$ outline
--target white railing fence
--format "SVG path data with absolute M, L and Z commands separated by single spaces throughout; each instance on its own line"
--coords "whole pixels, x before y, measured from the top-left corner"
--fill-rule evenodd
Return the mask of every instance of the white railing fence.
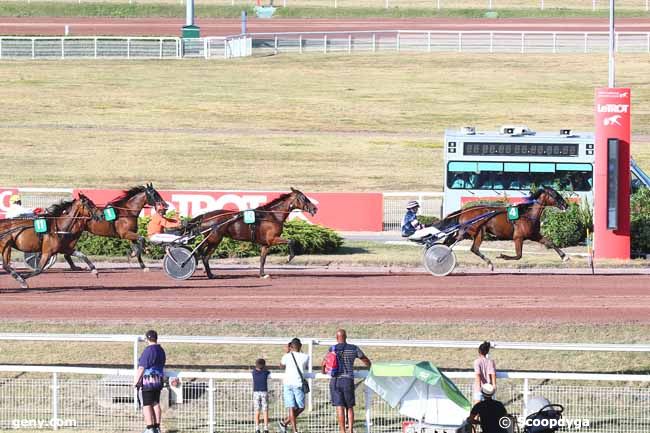
M 430 1 L 418 0 L 274 0 L 274 6 L 290 7 L 354 8 L 408 8 L 431 9 L 486 9 L 490 10 L 517 9 L 537 9 L 544 10 L 558 8 L 599 11 L 609 9 L 609 2 L 605 0 L 457 0 L 434 0 Z M 196 5 L 241 6 L 256 6 L 256 0 L 195 0 Z M 616 5 L 617 9 L 634 10 L 642 10 L 649 11 L 649 0 L 617 0 Z M 173 4 L 185 4 L 185 0 L 117 0 L 124 3 L 135 4 L 148 4 L 152 3 Z M 80 4 L 97 0 L 61 0 Z M 26 4 L 39 0 L 25 0 Z M 271 3 L 269 0 L 263 3 Z
M 353 32 L 324 32 L 254 33 L 243 36 L 213 37 L 201 39 L 114 37 L 0 37 L 0 59 L 168 59 L 191 58 L 220 59 L 280 53 L 330 53 L 345 54 L 386 52 L 431 53 L 435 52 L 532 54 L 595 53 L 606 53 L 608 49 L 608 32 L 528 32 L 506 31 L 363 31 Z M 650 32 L 617 32 L 617 53 L 650 53 Z
M 155 38 L 143 37 L 23 37 L 0 36 L 0 59 L 99 59 L 153 59 L 176 59 L 181 57 L 181 39 L 165 37 Z
M 263 33 L 254 33 L 250 35 L 253 39 L 253 53 L 257 54 L 285 52 L 290 53 L 330 53 L 349 54 L 361 52 L 416 52 L 501 53 L 527 54 L 553 53 L 604 53 L 608 51 L 608 32 L 556 32 L 478 31 L 400 31 L 362 31 Z M 617 53 L 650 53 L 650 32 L 617 32 Z
M 419 214 L 441 218 L 443 194 L 442 192 L 388 192 L 383 194 L 383 230 L 386 231 L 400 230 L 403 217 L 406 211 L 406 204 L 411 200 L 417 200 L 420 204 Z
M 27 428 L 30 422 L 50 423 L 43 426 L 52 429 L 71 427 L 85 431 L 134 431 L 143 426 L 132 386 L 133 371 L 83 368 L 0 366 L 0 429 Z M 589 420 L 589 427 L 579 430 L 586 433 L 625 433 L 650 431 L 650 417 L 646 404 L 650 398 L 649 377 L 645 375 L 597 375 L 499 372 L 497 397 L 512 414 L 524 414 L 527 397 L 542 396 L 565 407 L 565 418 Z M 180 379 L 180 385 L 163 391 L 163 425 L 169 430 L 197 432 L 248 432 L 253 430 L 251 401 L 252 387 L 250 372 L 227 373 L 167 372 Z M 407 420 L 360 383 L 367 372 L 358 372 L 357 403 L 357 430 L 375 433 L 393 433 L 401 431 L 401 422 Z M 319 374 L 312 378 L 311 406 L 298 420 L 302 431 L 313 433 L 334 433 L 338 431 L 334 410 L 329 403 L 329 388 L 326 376 Z M 271 373 L 269 414 L 274 422 L 284 415 L 281 385 L 282 373 Z M 471 396 L 472 372 L 447 372 L 467 397 Z M 37 371 L 51 376 L 49 378 L 26 377 L 26 373 Z

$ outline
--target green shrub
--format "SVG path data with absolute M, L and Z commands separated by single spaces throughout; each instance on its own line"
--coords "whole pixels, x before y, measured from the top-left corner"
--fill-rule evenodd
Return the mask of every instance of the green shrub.
M 555 208 L 547 208 L 542 217 L 542 226 L 541 231 L 543 236 L 552 241 L 556 246 L 560 248 L 577 245 L 586 239 L 586 230 L 591 227 L 590 208 L 585 204 L 569 203 L 568 209 L 563 212 Z
M 439 217 L 423 215 L 418 215 L 417 217 L 418 221 L 425 225 L 425 226 L 429 226 L 440 221 Z
M 634 254 L 647 254 L 650 250 L 650 188 L 640 188 L 631 198 L 631 249 Z
M 318 225 L 314 225 L 301 221 L 293 221 L 285 223 L 282 237 L 286 239 L 294 239 L 296 254 L 325 254 L 334 252 L 342 245 L 343 240 L 335 231 Z M 126 240 L 96 236 L 88 233 L 84 233 L 77 245 L 77 249 L 88 255 L 101 256 L 123 256 L 131 252 L 131 243 Z M 257 256 L 260 252 L 259 246 L 246 241 L 235 241 L 229 238 L 224 238 L 213 255 L 220 258 L 245 257 Z M 164 255 L 164 248 L 146 242 L 146 250 L 145 257 L 153 259 L 161 259 Z M 151 218 L 147 217 L 138 219 L 138 233 L 146 238 L 146 227 Z M 285 244 L 270 248 L 270 254 L 288 254 L 288 248 Z M 199 235 L 188 245 L 193 248 L 204 239 Z

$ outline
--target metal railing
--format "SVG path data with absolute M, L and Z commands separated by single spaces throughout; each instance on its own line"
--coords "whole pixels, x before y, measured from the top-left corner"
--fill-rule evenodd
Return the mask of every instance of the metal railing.
M 606 10 L 610 7 L 608 0 L 434 0 L 430 1 L 420 0 L 275 0 L 274 6 L 293 7 L 351 8 L 397 8 L 440 9 L 486 9 L 490 10 L 515 9 L 537 9 L 541 10 L 559 8 L 597 11 L 598 10 Z M 247 6 L 254 6 L 257 2 L 253 0 L 196 0 L 196 5 Z M 616 9 L 637 10 L 649 11 L 649 0 L 616 0 Z M 185 0 L 121 0 L 125 3 L 136 4 L 160 3 L 167 4 L 185 4 Z M 62 0 L 81 4 L 92 0 Z M 28 3 L 37 0 L 24 0 Z
M 573 53 L 605 53 L 608 49 L 608 32 L 548 32 L 484 31 L 365 31 L 254 33 L 244 36 L 212 37 L 203 39 L 112 37 L 0 37 L 0 58 L 21 59 L 154 59 L 204 58 L 209 59 L 228 58 L 277 53 L 336 53 L 341 54 L 391 52 L 432 52 L 540 54 Z M 650 32 L 618 32 L 616 47 L 618 53 L 650 53 Z
M 90 368 L 0 365 L 0 429 L 15 429 L 27 421 L 47 422 L 52 430 L 69 425 L 77 429 L 97 431 L 133 431 L 142 425 L 132 385 L 134 371 Z M 647 402 L 650 398 L 650 375 L 571 374 L 498 372 L 498 398 L 512 414 L 526 414 L 526 403 L 530 397 L 539 395 L 565 406 L 564 418 L 588 420 L 590 425 L 579 430 L 586 433 L 628 433 L 650 430 L 650 414 L 647 410 Z M 163 424 L 167 429 L 194 432 L 244 432 L 253 430 L 251 402 L 252 387 L 250 372 L 233 373 L 180 371 L 167 373 L 180 379 L 180 385 L 165 389 L 163 396 Z M 401 423 L 407 420 L 368 389 L 359 385 L 357 392 L 358 409 L 365 408 L 365 417 L 358 416 L 358 428 L 370 433 L 393 433 L 401 430 Z M 299 419 L 300 430 L 312 433 L 338 432 L 334 409 L 330 406 L 327 376 L 307 374 L 312 382 L 311 406 Z M 270 417 L 279 420 L 283 415 L 281 381 L 283 374 L 272 372 L 270 379 Z M 444 373 L 454 380 L 466 397 L 471 395 L 473 373 L 452 371 Z M 33 373 L 48 374 L 51 378 L 27 377 Z M 365 378 L 367 372 L 356 372 L 357 379 Z
M 177 38 L 163 37 L 156 38 L 148 37 L 36 37 L 0 36 L 0 59 L 99 59 L 125 59 L 176 59 L 181 58 L 181 39 Z
M 400 30 L 398 31 L 365 31 L 254 33 L 250 35 L 253 39 L 253 52 L 257 54 L 285 52 L 294 53 L 344 53 L 351 54 L 361 52 L 412 52 L 505 53 L 536 53 L 595 53 L 608 52 L 608 32 L 553 32 L 533 31 L 529 32 L 507 31 L 420 31 Z M 650 53 L 650 32 L 617 32 L 617 53 Z

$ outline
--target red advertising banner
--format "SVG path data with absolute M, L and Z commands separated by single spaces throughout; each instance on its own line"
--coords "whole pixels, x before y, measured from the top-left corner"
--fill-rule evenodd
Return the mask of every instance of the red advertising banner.
M 11 196 L 18 193 L 18 189 L 10 187 L 0 187 L 0 219 L 5 218 L 6 211 L 9 209 L 10 205 L 9 201 Z
M 337 230 L 352 231 L 383 231 L 383 195 L 379 193 L 305 193 L 308 197 L 318 208 L 317 214 L 313 217 L 307 213 L 296 211 L 289 216 L 289 220 L 300 219 Z M 279 196 L 283 192 L 229 191 L 175 190 L 157 190 L 170 205 L 170 210 L 175 210 L 182 216 L 195 216 L 213 210 L 223 209 L 236 210 L 252 209 L 260 206 Z M 93 200 L 98 206 L 102 206 L 122 193 L 120 190 L 92 189 L 74 189 L 74 195 L 82 192 Z M 150 214 L 151 209 L 146 209 L 145 214 Z
M 595 156 L 594 179 L 594 254 L 596 258 L 607 258 L 630 259 L 630 162 L 631 120 L 631 97 L 629 88 L 598 88 L 595 93 Z M 612 164 L 616 157 L 619 164 Z

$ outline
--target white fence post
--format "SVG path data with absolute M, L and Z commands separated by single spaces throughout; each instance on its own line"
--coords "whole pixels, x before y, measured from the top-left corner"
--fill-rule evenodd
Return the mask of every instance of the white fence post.
M 372 427 L 372 400 L 373 396 L 372 395 L 373 391 L 369 387 L 364 385 L 365 397 L 365 406 L 366 428 L 366 433 L 371 433 Z
M 64 59 L 65 59 L 64 44 L 64 39 L 62 36 L 61 41 L 61 58 Z
M 35 57 L 35 38 L 32 38 L 31 43 L 32 41 L 32 59 L 36 58 Z
M 208 432 L 210 433 L 214 433 L 215 429 L 215 422 L 214 399 L 214 391 L 215 393 L 214 384 L 214 379 L 210 377 L 208 384 L 208 425 L 209 423 Z
M 159 58 L 162 59 L 163 57 L 163 40 L 164 39 L 160 38 L 159 54 Z
M 96 36 L 94 39 L 94 58 L 96 59 L 98 56 L 98 40 Z
M 313 352 L 314 340 L 309 338 L 308 343 L 308 354 L 309 358 L 308 365 L 308 373 L 313 374 L 313 368 L 314 364 L 313 359 Z M 307 395 L 308 399 L 307 411 L 312 413 L 313 409 L 313 392 L 309 392 Z M 310 387 L 313 391 L 313 379 L 311 378 L 307 379 Z
M 521 54 L 524 54 L 525 52 L 525 33 L 522 32 L 521 37 Z
M 522 398 L 523 399 L 522 416 L 526 416 L 527 410 L 527 404 L 529 397 L 529 383 L 528 378 L 525 378 L 523 383 L 523 387 Z
M 59 410 L 58 405 L 58 375 L 55 371 L 52 375 L 52 411 L 53 429 L 56 430 L 58 429 Z
M 557 34 L 555 33 L 553 33 L 553 52 L 554 54 L 557 53 Z
M 490 53 L 493 53 L 494 51 L 494 33 L 492 32 L 490 32 Z
M 352 52 L 352 36 L 353 35 L 349 34 L 348 39 L 348 54 L 351 54 Z
M 376 52 L 376 35 L 374 32 L 372 35 L 372 51 L 373 53 Z
M 462 52 L 462 32 L 459 32 L 458 35 L 458 52 Z
M 586 32 L 584 35 L 584 52 L 585 54 L 588 53 L 588 35 Z
M 396 37 L 396 51 L 399 52 L 400 50 L 400 34 L 401 33 L 397 32 Z
M 300 34 L 299 37 L 299 54 L 301 54 L 303 53 L 303 49 L 302 44 L 303 46 L 302 34 Z
M 327 54 L 327 36 L 325 33 L 323 40 L 323 53 L 326 54 Z

